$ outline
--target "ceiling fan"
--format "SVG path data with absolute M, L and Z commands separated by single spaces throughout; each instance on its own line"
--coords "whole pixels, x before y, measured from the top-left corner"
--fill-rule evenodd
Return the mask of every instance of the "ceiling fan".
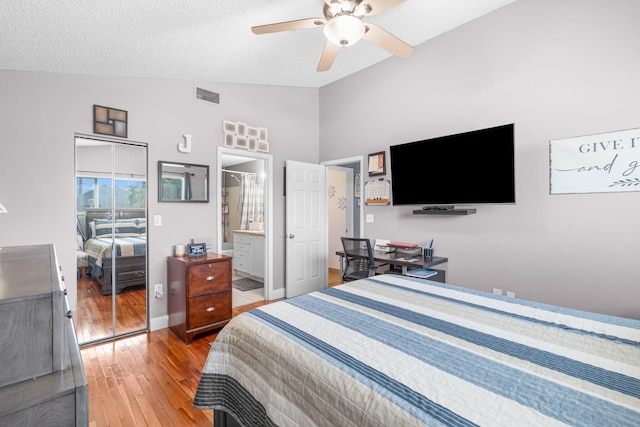
M 309 18 L 257 26 L 252 27 L 253 33 L 258 35 L 279 32 L 322 27 L 327 40 L 318 66 L 316 71 L 326 71 L 330 69 L 336 57 L 340 47 L 350 46 L 362 38 L 367 41 L 376 45 L 401 58 L 405 58 L 413 52 L 413 47 L 374 24 L 363 22 L 362 17 L 376 15 L 404 2 L 406 0 L 324 0 L 324 18 Z

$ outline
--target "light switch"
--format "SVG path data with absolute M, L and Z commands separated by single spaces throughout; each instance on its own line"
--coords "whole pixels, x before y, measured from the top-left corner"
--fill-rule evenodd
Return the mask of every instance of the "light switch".
M 162 216 L 160 215 L 154 215 L 154 226 L 161 226 L 162 224 Z

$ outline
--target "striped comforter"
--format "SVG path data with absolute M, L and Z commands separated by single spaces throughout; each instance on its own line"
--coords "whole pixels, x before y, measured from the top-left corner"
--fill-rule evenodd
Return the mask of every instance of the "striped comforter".
M 244 426 L 272 425 L 285 426 L 464 426 L 479 425 L 502 426 L 640 426 L 640 321 L 600 315 L 499 296 L 428 281 L 392 275 L 381 275 L 261 307 L 234 318 L 213 341 L 194 400 L 196 408 L 222 410 L 232 415 Z
M 102 275 L 103 258 L 111 258 L 111 246 L 112 240 L 114 240 L 116 251 L 116 257 L 125 256 L 146 255 L 146 237 L 124 237 L 112 239 L 111 237 L 94 237 L 87 240 L 85 247 L 85 252 L 87 253 L 89 265 L 91 266 L 91 271 L 93 276 L 98 277 Z

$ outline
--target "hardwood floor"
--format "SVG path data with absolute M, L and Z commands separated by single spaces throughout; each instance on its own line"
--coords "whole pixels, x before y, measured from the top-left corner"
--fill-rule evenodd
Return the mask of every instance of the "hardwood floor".
M 209 343 L 216 339 L 217 331 L 197 336 L 190 346 L 186 344 L 167 328 L 108 342 L 80 348 L 87 378 L 89 395 L 89 427 L 115 426 L 213 426 L 213 411 L 202 411 L 192 407 L 192 401 L 209 349 Z M 265 305 L 264 301 L 233 309 L 233 316 L 255 307 Z
M 213 410 L 204 411 L 192 408 L 192 401 L 209 349 L 209 343 L 215 340 L 218 331 L 198 335 L 190 345 L 186 344 L 167 328 L 124 338 L 115 341 L 81 347 L 81 353 L 88 382 L 89 400 L 89 427 L 117 426 L 213 426 Z M 233 317 L 252 308 L 267 304 L 262 301 L 233 309 Z M 329 286 L 340 284 L 339 270 L 329 270 Z
M 328 286 L 330 287 L 335 286 L 341 284 L 340 274 L 340 270 L 339 269 L 329 268 L 328 273 Z
M 88 278 L 78 278 L 77 312 L 75 325 L 76 329 L 76 334 L 80 343 L 88 343 L 100 339 L 112 337 L 112 295 L 103 295 L 100 285 L 92 279 Z M 146 293 L 144 287 L 132 287 L 124 290 L 115 296 L 116 300 L 116 333 L 121 334 L 146 328 Z

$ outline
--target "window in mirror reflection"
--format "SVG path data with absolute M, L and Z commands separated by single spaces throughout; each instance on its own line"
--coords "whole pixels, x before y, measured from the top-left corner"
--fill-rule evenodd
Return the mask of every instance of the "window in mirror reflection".
M 207 165 L 200 165 L 170 162 L 158 161 L 159 185 L 159 202 L 209 202 L 208 190 L 209 184 L 208 180 L 209 168 Z

